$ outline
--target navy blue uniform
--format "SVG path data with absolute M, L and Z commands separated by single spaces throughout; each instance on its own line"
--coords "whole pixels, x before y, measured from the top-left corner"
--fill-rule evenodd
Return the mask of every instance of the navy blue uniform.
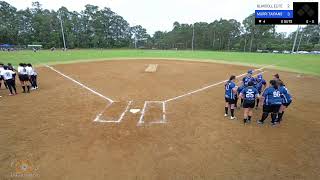
M 276 113 L 279 111 L 281 104 L 282 106 L 282 101 L 281 94 L 279 90 L 280 89 L 276 89 L 273 87 L 268 87 L 264 92 L 262 96 L 265 98 L 264 100 L 263 111 L 265 112 L 269 112 Z
M 291 104 L 292 101 L 292 97 L 288 90 L 285 86 L 280 86 L 279 90 L 281 94 L 282 102 L 283 105 L 287 107 Z
M 247 76 L 242 79 L 243 83 L 244 86 L 248 86 L 249 81 L 250 82 L 254 82 L 255 84 L 255 78 L 251 76 L 252 77 Z
M 225 85 L 225 98 L 226 102 L 228 102 L 230 104 L 235 104 L 236 95 L 233 91 L 233 90 L 236 86 L 236 84 L 234 82 L 230 81 L 228 81 Z
M 265 80 L 263 79 L 256 79 L 256 82 L 255 87 L 258 91 L 260 95 L 262 91 L 262 87 L 266 85 L 267 84 Z
M 259 94 L 258 90 L 254 87 L 252 86 L 248 86 L 250 87 L 245 87 L 241 92 L 242 95 L 244 99 L 243 106 L 245 108 L 254 108 L 255 104 L 255 101 Z

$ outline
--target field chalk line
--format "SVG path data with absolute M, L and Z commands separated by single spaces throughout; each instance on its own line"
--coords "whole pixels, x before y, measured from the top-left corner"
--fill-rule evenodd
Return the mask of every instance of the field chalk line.
M 101 113 L 97 115 L 94 121 L 95 122 L 110 123 L 120 123 L 123 119 L 125 115 L 129 110 L 129 108 L 131 105 L 133 101 L 129 101 L 125 109 L 121 114 L 118 120 L 103 120 L 99 117 L 101 117 L 103 113 L 104 112 L 109 108 L 112 103 L 105 108 Z
M 111 99 L 101 94 L 85 85 L 78 81 L 66 75 L 61 72 L 50 66 L 45 64 L 46 67 L 50 69 L 64 77 L 70 80 L 84 88 L 88 90 L 92 93 L 99 96 L 104 99 L 110 102 L 111 103 L 115 102 Z
M 94 122 L 103 122 L 105 121 L 100 119 L 100 118 L 105 111 L 114 103 L 112 101 L 110 104 L 106 105 L 106 107 L 102 110 L 104 111 L 102 111 L 98 114 L 94 120 Z
M 162 124 L 167 123 L 166 117 L 165 112 L 166 114 L 166 110 L 165 107 L 166 109 L 165 102 L 163 101 L 145 101 L 143 107 L 139 120 L 137 125 L 139 126 L 140 125 L 144 123 L 144 117 L 147 110 L 147 108 L 148 104 L 155 103 L 160 104 L 162 108 L 162 119 L 159 121 L 150 122 L 150 124 Z
M 165 103 L 179 99 L 184 97 L 187 96 L 191 95 L 198 92 L 203 91 L 210 88 L 224 83 L 228 81 L 229 80 L 223 80 L 225 81 L 221 81 L 217 83 L 209 85 L 205 87 L 189 92 L 179 96 L 174 97 L 170 99 L 168 99 L 164 101 Z M 258 69 L 253 70 L 256 71 L 261 71 L 266 68 L 270 66 L 271 66 L 273 65 L 269 65 Z M 237 78 L 241 77 L 247 74 L 248 73 L 245 73 L 241 74 L 235 77 Z M 260 72 L 263 73 L 265 72 Z

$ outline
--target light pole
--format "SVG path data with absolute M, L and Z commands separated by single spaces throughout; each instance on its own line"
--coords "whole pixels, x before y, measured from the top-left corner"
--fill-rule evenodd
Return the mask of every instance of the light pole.
M 295 48 L 298 35 L 300 29 L 299 25 L 297 29 L 297 30 L 294 41 L 292 49 L 292 53 L 294 53 Z
M 60 19 L 60 23 L 61 29 L 63 40 L 64 48 L 64 52 L 66 49 L 66 45 L 64 33 L 64 30 L 62 20 L 60 12 L 59 14 L 60 18 L 58 19 Z
M 194 25 L 193 23 L 193 27 L 192 40 L 192 51 L 194 51 L 194 37 L 195 39 L 194 35 L 195 37 L 194 30 Z

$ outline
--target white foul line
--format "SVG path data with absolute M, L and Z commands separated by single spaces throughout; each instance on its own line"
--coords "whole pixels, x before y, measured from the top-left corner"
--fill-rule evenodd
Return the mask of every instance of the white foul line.
M 59 71 L 48 65 L 44 65 L 47 67 L 59 74 L 64 77 L 70 80 L 84 88 L 88 90 L 94 94 L 99 96 L 104 99 L 110 102 L 111 103 L 115 102 L 111 99 L 99 93 L 83 84 L 76 80 L 66 75 Z
M 165 102 L 162 102 L 163 108 L 163 121 L 166 122 L 166 107 Z
M 215 86 L 222 84 L 228 81 L 229 80 L 223 80 L 225 81 L 221 81 L 217 83 L 209 85 L 205 87 L 192 91 L 176 97 L 163 101 L 166 103 L 180 98 L 191 95 L 198 92 L 202 91 Z M 247 74 L 248 73 L 245 73 L 241 74 L 235 77 L 237 78 L 241 77 Z M 260 71 L 265 68 L 267 67 L 268 66 L 264 67 L 254 70 L 256 71 Z M 261 74 L 263 73 L 265 72 L 261 72 Z

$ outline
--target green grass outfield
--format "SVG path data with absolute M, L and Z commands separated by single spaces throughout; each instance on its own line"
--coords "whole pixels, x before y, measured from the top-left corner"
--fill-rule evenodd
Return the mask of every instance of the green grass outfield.
M 45 63 L 52 64 L 69 63 L 83 61 L 105 60 L 115 58 L 167 58 L 186 59 L 203 61 L 227 63 L 258 66 L 261 65 L 274 65 L 276 69 L 296 72 L 315 75 L 320 75 L 320 55 L 311 55 L 289 54 L 253 53 L 229 52 L 203 51 L 177 51 L 169 50 L 171 51 L 153 50 L 101 50 L 70 50 L 66 52 L 58 51 L 53 52 L 45 50 L 41 51 L 35 53 L 31 51 L 7 52 L 0 52 L 0 62 L 5 63 L 11 62 L 12 64 L 16 65 L 20 62 L 32 63 L 36 65 L 47 64 Z

